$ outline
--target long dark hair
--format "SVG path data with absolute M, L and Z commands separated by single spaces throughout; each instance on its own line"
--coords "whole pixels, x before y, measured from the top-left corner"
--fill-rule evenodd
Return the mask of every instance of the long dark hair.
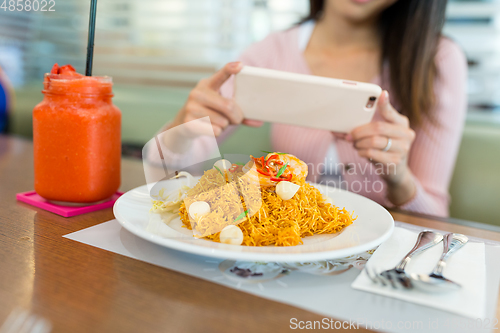
M 431 121 L 433 118 L 430 111 L 435 102 L 434 89 L 434 82 L 438 75 L 435 63 L 435 58 L 440 37 L 445 18 L 445 11 L 447 0 L 399 0 L 382 12 L 379 21 L 382 34 L 382 63 L 387 60 L 389 67 L 390 86 L 394 96 L 399 104 L 402 113 L 409 117 L 412 126 L 418 126 L 426 115 Z M 319 19 L 324 8 L 325 0 L 310 0 L 310 14 L 304 20 Z

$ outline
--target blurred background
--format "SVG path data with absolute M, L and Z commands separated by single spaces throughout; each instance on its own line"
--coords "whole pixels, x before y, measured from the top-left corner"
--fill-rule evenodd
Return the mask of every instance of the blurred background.
M 123 112 L 123 140 L 125 153 L 136 155 L 147 141 L 152 138 L 161 125 L 171 119 L 183 104 L 190 90 L 199 79 L 208 76 L 225 63 L 236 59 L 239 53 L 253 42 L 260 40 L 273 31 L 285 29 L 298 22 L 308 11 L 308 0 L 100 0 L 98 4 L 94 75 L 111 75 L 114 81 L 115 103 Z M 451 216 L 495 224 L 499 224 L 500 170 L 500 0 L 449 1 L 444 33 L 455 40 L 465 51 L 469 64 L 469 80 L 468 84 L 469 108 L 466 127 L 451 189 L 452 201 Z M 90 1 L 74 0 L 50 0 L 46 9 L 51 11 L 11 11 L 1 5 L 0 12 L 0 67 L 14 88 L 15 99 L 8 117 L 8 133 L 30 138 L 32 133 L 31 110 L 43 98 L 41 93 L 43 74 L 49 71 L 54 63 L 71 64 L 80 72 L 84 72 L 89 6 Z M 243 127 L 221 147 L 222 152 L 253 154 L 270 149 L 268 124 L 257 130 Z M 0 114 L 0 132 L 7 116 Z

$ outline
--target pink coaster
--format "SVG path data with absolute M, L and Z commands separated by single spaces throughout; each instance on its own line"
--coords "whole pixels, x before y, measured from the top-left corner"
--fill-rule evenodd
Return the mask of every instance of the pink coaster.
M 100 210 L 107 208 L 112 207 L 114 203 L 123 193 L 121 192 L 116 192 L 111 198 L 111 199 L 105 202 L 93 205 L 76 207 L 72 206 L 64 206 L 55 204 L 48 201 L 40 196 L 34 191 L 28 191 L 30 192 L 19 193 L 16 195 L 16 199 L 23 202 L 36 207 L 46 210 L 64 217 L 70 217 L 87 213 Z

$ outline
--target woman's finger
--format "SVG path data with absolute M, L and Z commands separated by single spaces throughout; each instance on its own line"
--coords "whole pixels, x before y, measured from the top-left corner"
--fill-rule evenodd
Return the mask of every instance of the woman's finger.
M 239 73 L 243 67 L 242 62 L 232 62 L 227 64 L 209 78 L 199 82 L 202 86 L 206 86 L 213 90 L 218 91 L 227 79 L 232 75 Z
M 399 153 L 391 152 L 390 151 L 384 152 L 378 149 L 358 149 L 358 156 L 366 158 L 376 163 L 390 164 L 394 164 L 396 165 L 400 164 L 403 160 L 403 156 Z
M 349 139 L 352 141 L 357 141 L 366 137 L 377 136 L 384 136 L 394 138 L 405 138 L 412 139 L 412 130 L 403 126 L 390 123 L 386 122 L 373 122 L 356 128 L 350 133 Z
M 198 88 L 191 91 L 190 95 L 190 99 L 213 110 L 218 112 L 222 115 L 228 118 L 229 122 L 232 124 L 238 124 L 242 122 L 243 118 L 243 114 L 240 108 L 237 107 L 233 100 L 222 97 L 218 92 L 204 88 Z
M 348 134 L 344 133 L 336 132 L 331 132 L 333 136 L 339 139 L 345 139 Z
M 196 103 L 188 103 L 186 106 L 186 110 L 191 120 L 205 117 L 209 116 L 211 123 L 220 127 L 223 129 L 230 124 L 229 120 L 218 112 L 200 104 Z
M 389 138 L 381 136 L 372 136 L 374 137 L 365 138 L 354 142 L 355 149 L 373 149 L 384 150 L 389 144 Z M 395 139 L 391 139 L 391 143 L 389 148 L 387 151 L 393 152 L 397 152 L 405 154 L 409 151 L 409 145 L 407 140 Z
M 244 119 L 242 123 L 248 126 L 253 127 L 259 127 L 263 125 L 264 123 L 264 122 L 256 120 L 248 119 Z
M 384 117 L 384 119 L 391 123 L 396 124 L 402 125 L 409 128 L 409 121 L 407 117 L 401 114 L 391 105 L 388 92 L 384 90 L 381 95 L 378 101 L 378 106 L 380 114 Z

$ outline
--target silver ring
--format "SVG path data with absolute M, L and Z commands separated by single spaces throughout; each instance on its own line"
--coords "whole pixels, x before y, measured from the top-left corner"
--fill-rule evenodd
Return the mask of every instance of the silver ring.
M 386 152 L 391 148 L 392 144 L 392 139 L 388 137 L 387 139 L 388 139 L 387 145 L 386 145 L 384 149 L 381 150 L 384 152 Z

